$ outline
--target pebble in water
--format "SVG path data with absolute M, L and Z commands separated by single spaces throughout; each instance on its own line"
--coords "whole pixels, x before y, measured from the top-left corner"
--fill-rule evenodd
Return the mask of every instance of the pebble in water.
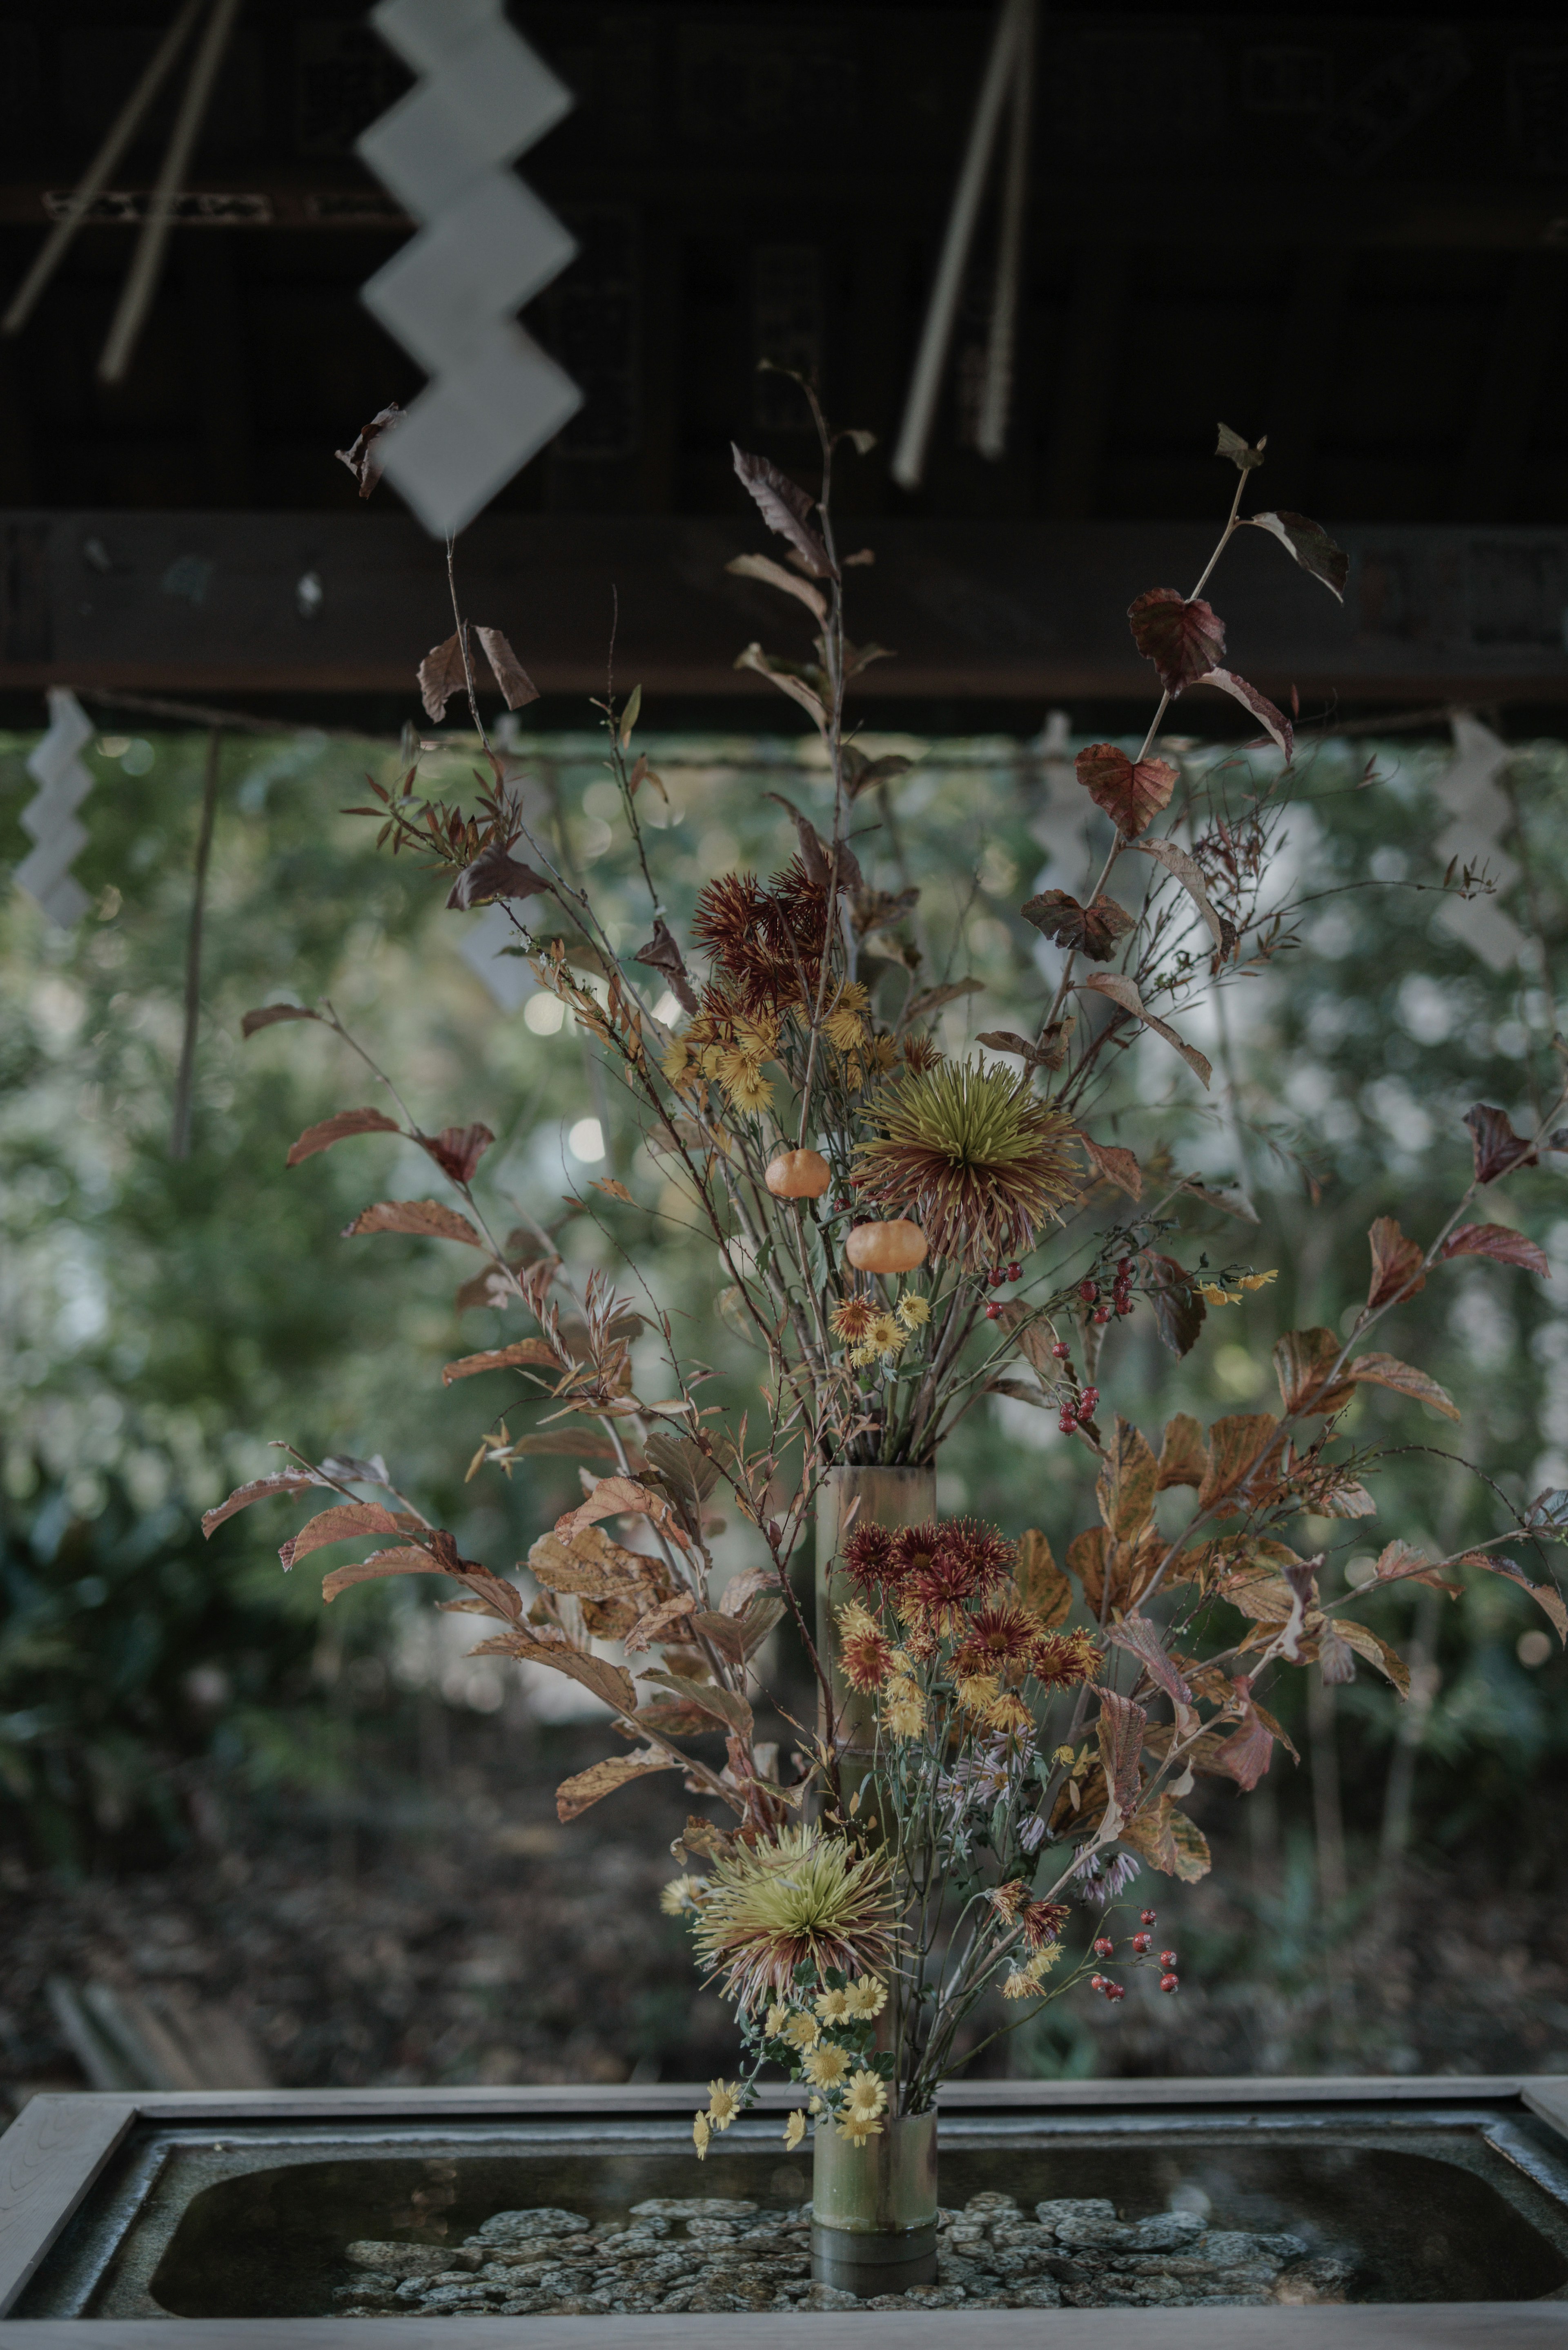
M 347 2247 L 347 2260 L 359 2273 L 334 2294 L 341 2314 L 575 2314 L 990 2308 L 1247 2306 L 1345 2301 L 1354 2260 L 1335 2252 L 1314 2253 L 1302 2236 L 1209 2228 L 1196 2212 L 1176 2210 L 1129 2221 L 1105 2198 L 1050 2198 L 1025 2213 L 1012 2196 L 988 2191 L 939 2215 L 937 2284 L 864 2301 L 810 2278 L 810 2205 L 770 2210 L 744 2199 L 652 2198 L 603 2224 L 552 2206 L 495 2214 L 460 2247 L 436 2248 L 363 2239 Z

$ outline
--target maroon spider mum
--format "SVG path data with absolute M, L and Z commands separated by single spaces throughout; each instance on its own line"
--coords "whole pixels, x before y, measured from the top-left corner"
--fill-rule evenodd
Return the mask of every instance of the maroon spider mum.
M 1022 1911 L 1022 1919 L 1029 1950 L 1033 1952 L 1058 1940 L 1063 1928 L 1071 1914 L 1069 1906 L 1047 1901 L 1032 1901 Z
M 1038 1623 L 1018 1601 L 1007 1596 L 989 1597 L 967 1620 L 962 1643 L 954 1654 L 952 1668 L 955 1675 L 966 1677 L 1027 1662 L 1040 1636 Z
M 994 1528 L 974 1520 L 955 1520 L 944 1524 L 911 1529 L 900 1539 L 909 1557 L 908 1577 L 910 1593 L 923 1605 L 950 1617 L 967 1602 L 983 1596 L 1012 1572 L 1015 1548 Z
M 844 1562 L 848 1573 L 867 1596 L 877 1596 L 900 1580 L 904 1571 L 891 1531 L 877 1523 L 869 1523 L 855 1526 L 844 1549 Z
M 1081 1629 L 1067 1633 L 1053 1631 L 1036 1634 L 1030 1659 L 1030 1672 L 1042 1686 L 1072 1687 L 1090 1680 L 1100 1660 L 1100 1650 L 1089 1632 Z
M 880 1688 L 891 1669 L 893 1651 L 891 1644 L 878 1630 L 853 1634 L 844 1641 L 841 1652 L 842 1664 L 846 1678 L 857 1690 L 869 1690 Z

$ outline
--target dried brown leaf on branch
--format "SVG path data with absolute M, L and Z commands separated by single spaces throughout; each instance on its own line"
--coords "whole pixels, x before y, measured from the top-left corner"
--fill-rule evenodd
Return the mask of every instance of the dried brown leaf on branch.
M 821 591 L 805 577 L 764 556 L 748 552 L 733 558 L 724 566 L 726 573 L 766 583 L 791 596 L 805 606 L 822 628 L 827 625 L 827 607 Z
M 288 1150 L 286 1164 L 291 1168 L 344 1139 L 374 1132 L 402 1133 L 398 1122 L 372 1107 L 341 1111 L 306 1129 Z
M 1048 1629 L 1056 1629 L 1072 1611 L 1075 1596 L 1068 1578 L 1055 1562 L 1048 1538 L 1037 1529 L 1028 1529 L 1020 1536 L 1016 1553 L 1015 1583 L 1020 1601 Z
M 1411 1296 L 1425 1286 L 1424 1252 L 1419 1244 L 1404 1234 L 1396 1218 L 1383 1217 L 1375 1221 L 1367 1232 L 1373 1263 L 1367 1299 L 1368 1308 L 1377 1308 L 1399 1298 Z
M 491 1129 L 481 1123 L 472 1123 L 466 1126 L 443 1128 L 436 1137 L 418 1137 L 421 1147 L 453 1181 L 465 1186 L 471 1183 L 481 1158 L 495 1139 Z
M 1096 1484 L 1096 1497 L 1103 1522 L 1109 1532 L 1119 1540 L 1136 1544 L 1150 1523 L 1157 1484 L 1157 1463 L 1151 1449 L 1140 1430 L 1118 1414 L 1105 1452 L 1105 1462 Z
M 1229 1415 L 1214 1422 L 1209 1432 L 1209 1468 L 1199 1493 L 1199 1509 L 1208 1512 L 1231 1496 L 1239 1496 L 1272 1448 L 1279 1424 L 1271 1413 Z
M 237 1513 L 264 1499 L 327 1485 L 327 1480 L 311 1470 L 291 1470 L 253 1481 L 235 1489 L 222 1503 L 203 1513 L 202 1523 L 203 1534 L 209 1539 L 217 1527 Z
M 512 1342 L 503 1347 L 472 1354 L 447 1364 L 441 1373 L 443 1386 L 491 1370 L 531 1367 L 560 1371 L 564 1367 L 555 1351 L 543 1338 L 529 1337 Z
M 1323 582 L 1342 604 L 1349 568 L 1349 557 L 1320 525 L 1297 513 L 1283 510 L 1262 512 L 1242 519 L 1275 536 L 1303 568 Z
M 462 641 L 456 631 L 447 639 L 429 650 L 419 664 L 416 675 L 425 712 L 434 722 L 443 721 L 449 700 L 467 691 Z
M 523 667 L 504 633 L 498 629 L 475 624 L 474 630 L 495 681 L 509 708 L 513 710 L 524 706 L 539 698 L 539 691 Z
M 487 846 L 459 875 L 445 901 L 449 910 L 464 910 L 493 899 L 523 899 L 553 889 L 550 879 L 512 858 L 509 847 L 497 841 Z
M 1145 1251 L 1140 1259 L 1144 1275 L 1144 1285 L 1153 1309 L 1159 1337 L 1169 1351 L 1180 1358 L 1189 1352 L 1203 1326 L 1208 1310 L 1193 1278 L 1179 1261 L 1159 1252 Z
M 1135 1153 L 1128 1148 L 1098 1144 L 1081 1131 L 1076 1138 L 1096 1175 L 1119 1189 L 1135 1201 L 1141 1200 L 1143 1186 L 1142 1173 Z
M 1178 1414 L 1166 1423 L 1158 1464 L 1158 1489 L 1163 1491 L 1174 1486 L 1201 1487 L 1209 1471 L 1209 1453 L 1199 1420 L 1190 1415 Z
M 384 407 L 362 428 L 348 449 L 335 451 L 335 455 L 354 475 L 360 498 L 369 497 L 382 474 L 386 452 L 386 436 L 402 421 L 405 412 L 395 400 Z
M 606 1796 L 636 1781 L 655 1773 L 682 1767 L 675 1759 L 654 1751 L 624 1758 L 608 1757 L 566 1779 L 556 1790 L 557 1818 L 564 1823 L 572 1821 Z
M 342 1238 L 382 1232 L 386 1232 L 449 1239 L 482 1249 L 486 1245 L 473 1226 L 460 1213 L 435 1201 L 379 1202 L 364 1210 L 342 1232 Z
M 1255 446 L 1247 442 L 1243 437 L 1222 421 L 1219 425 L 1215 455 L 1230 460 L 1242 472 L 1257 468 L 1264 463 L 1263 450 L 1266 442 L 1266 436 Z
M 1239 702 L 1259 720 L 1267 733 L 1283 752 L 1288 762 L 1293 753 L 1293 735 L 1291 723 L 1270 700 L 1247 681 L 1227 668 L 1214 667 L 1187 681 L 1193 684 L 1206 684 L 1221 691 Z
M 1462 1554 L 1462 1563 L 1501 1575 L 1514 1582 L 1532 1598 L 1550 1617 L 1563 1647 L 1568 1647 L 1568 1608 L 1554 1584 L 1533 1584 L 1514 1560 L 1500 1554 L 1477 1551 Z
M 1515 1168 L 1538 1164 L 1535 1147 L 1514 1132 L 1506 1112 L 1493 1106 L 1477 1103 L 1465 1115 L 1463 1122 L 1471 1130 L 1476 1180 L 1487 1185 Z
M 682 1008 L 689 1015 L 697 1014 L 698 1003 L 679 945 L 662 917 L 656 917 L 653 934 L 649 941 L 635 951 L 634 961 L 659 972 L 668 980 L 671 992 Z
M 1510 1227 L 1490 1223 L 1462 1225 L 1456 1229 L 1443 1244 L 1439 1254 L 1446 1260 L 1467 1254 L 1480 1255 L 1532 1271 L 1547 1279 L 1551 1278 L 1549 1262 L 1538 1244 L 1521 1232 Z
M 736 657 L 733 665 L 735 669 L 753 671 L 768 679 L 782 691 L 807 712 L 821 733 L 826 731 L 826 712 L 821 696 L 806 680 L 797 675 L 792 668 L 767 654 L 758 641 L 753 641 Z
M 1228 954 L 1236 942 L 1236 928 L 1217 911 L 1208 895 L 1203 874 L 1195 858 L 1178 844 L 1167 838 L 1137 841 L 1137 850 L 1162 865 L 1189 892 L 1210 931 L 1218 952 Z
M 1213 1755 L 1210 1768 L 1234 1779 L 1241 1790 L 1251 1792 L 1269 1769 L 1272 1759 L 1273 1738 L 1259 1710 L 1244 1693 L 1250 1685 L 1240 1679 L 1235 1683 L 1241 1710 L 1241 1725 Z
M 1286 1333 L 1274 1345 L 1272 1358 L 1285 1411 L 1326 1414 L 1339 1410 L 1352 1399 L 1354 1385 L 1342 1374 L 1331 1388 L 1324 1384 L 1342 1351 L 1343 1342 L 1335 1332 L 1322 1326 Z
M 369 1533 L 394 1534 L 406 1530 L 411 1522 L 374 1503 L 355 1502 L 337 1504 L 319 1513 L 280 1547 L 279 1555 L 286 1572 L 300 1558 L 321 1547 Z
M 1207 1088 L 1210 1084 L 1212 1068 L 1208 1057 L 1180 1036 L 1175 1028 L 1148 1011 L 1145 1006 L 1134 980 L 1122 973 L 1092 973 L 1083 985 L 1106 997 L 1123 1012 L 1136 1017 L 1172 1046 L 1191 1067 Z
M 1179 775 L 1177 768 L 1160 758 L 1145 758 L 1135 764 L 1116 743 L 1097 743 L 1078 753 L 1075 764 L 1077 781 L 1128 841 L 1137 837 L 1168 804 Z
M 1137 650 L 1155 665 L 1164 691 L 1174 697 L 1202 675 L 1213 670 L 1225 651 L 1225 626 L 1208 603 L 1200 598 L 1189 601 L 1178 591 L 1158 588 L 1138 597 L 1129 608 L 1127 617 Z
M 1100 1689 L 1096 1731 L 1102 1764 L 1112 1800 L 1124 1821 L 1136 1811 L 1140 1789 L 1139 1759 L 1147 1721 L 1145 1710 L 1115 1691 Z
M 785 538 L 813 577 L 830 577 L 836 576 L 824 542 L 812 521 L 816 501 L 769 460 L 744 452 L 732 442 L 733 470 L 753 499 L 770 530 Z
M 276 1024 L 301 1020 L 320 1021 L 323 1015 L 310 1008 L 289 1004 L 276 1004 L 254 1009 L 243 1015 L 241 1025 L 242 1036 L 246 1040 L 262 1030 Z
M 1134 928 L 1134 918 L 1116 901 L 1102 894 L 1088 908 L 1061 889 L 1050 889 L 1029 899 L 1020 909 L 1022 915 L 1049 939 L 1072 951 L 1082 952 L 1089 961 L 1105 962 L 1115 952 L 1117 941 Z
M 1359 1357 L 1345 1366 L 1344 1376 L 1347 1380 L 1378 1385 L 1429 1406 L 1448 1419 L 1457 1422 L 1462 1416 L 1447 1391 L 1424 1372 L 1386 1354 L 1375 1353 Z

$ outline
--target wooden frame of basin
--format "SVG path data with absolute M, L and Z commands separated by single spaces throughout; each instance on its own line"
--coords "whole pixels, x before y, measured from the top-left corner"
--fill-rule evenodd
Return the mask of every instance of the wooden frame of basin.
M 136 2123 L 348 2122 L 662 2117 L 691 2112 L 706 2094 L 693 2084 L 653 2085 L 37 2095 L 0 2140 L 0 2350 L 779 2350 L 780 2330 L 770 2314 L 545 2317 L 21 2320 L 5 2316 L 110 2158 Z M 878 2344 L 921 2350 L 1568 2350 L 1568 2301 L 1184 2309 L 823 2314 L 791 2318 L 786 2338 L 807 2350 L 877 2350 Z M 1568 2075 L 1518 2075 L 953 2083 L 940 2101 L 952 2118 L 999 2113 L 1207 2112 L 1218 2117 L 1262 2106 L 1334 2104 L 1385 2106 L 1444 2100 L 1513 2103 L 1568 2137 Z M 795 2094 L 782 2085 L 763 2093 L 763 2106 L 784 2108 Z

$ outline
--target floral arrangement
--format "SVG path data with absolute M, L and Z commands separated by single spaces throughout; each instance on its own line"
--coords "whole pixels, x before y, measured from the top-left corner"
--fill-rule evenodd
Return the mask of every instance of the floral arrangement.
M 1282 835 L 1293 723 L 1224 661 L 1226 628 L 1202 592 L 1238 529 L 1258 527 L 1335 596 L 1346 557 L 1303 516 L 1241 509 L 1263 451 L 1220 429 L 1236 488 L 1212 557 L 1193 589 L 1140 595 L 1128 625 L 1161 690 L 1142 746 L 1089 745 L 1076 775 L 1111 833 L 1101 869 L 1082 899 L 1050 888 L 1020 912 L 1059 952 L 1037 1023 L 950 1051 L 938 1022 L 979 983 L 925 969 L 891 816 L 907 758 L 867 754 L 845 719 L 847 691 L 881 650 L 846 634 L 846 581 L 870 551 L 840 552 L 832 511 L 834 469 L 867 436 L 833 432 L 805 385 L 823 453 L 815 494 L 763 459 L 736 452 L 736 470 L 786 557 L 748 552 L 729 567 L 809 616 L 810 656 L 741 655 L 806 713 L 821 742 L 832 810 L 824 829 L 787 801 L 796 853 L 768 879 L 729 871 L 703 887 L 683 945 L 651 874 L 638 795 L 659 781 L 633 746 L 641 695 L 598 705 L 630 848 L 649 894 L 649 940 L 626 955 L 553 845 L 529 829 L 477 709 L 477 643 L 511 703 L 533 691 L 505 638 L 463 619 L 420 671 L 429 712 L 464 691 L 491 770 L 472 806 L 372 784 L 383 839 L 446 870 L 452 908 L 504 904 L 536 979 L 593 1039 L 712 1245 L 723 1315 L 763 1356 L 761 1422 L 704 1401 L 707 1366 L 683 1358 L 674 1319 L 648 1291 L 572 1275 L 539 1224 L 499 1239 L 477 1185 L 487 1127 L 425 1130 L 373 1064 L 392 1107 L 348 1108 L 298 1138 L 289 1163 L 364 1132 L 401 1132 L 426 1153 L 456 1198 L 369 1204 L 349 1232 L 432 1234 L 478 1254 L 483 1270 L 460 1293 L 526 1316 L 524 1335 L 449 1364 L 445 1378 L 497 1378 L 545 1406 L 545 1425 L 514 1436 L 498 1410 L 469 1471 L 514 1473 L 537 1453 L 576 1451 L 585 1495 L 532 1545 L 527 1589 L 503 1567 L 472 1560 L 372 1463 L 305 1460 L 239 1490 L 207 1522 L 270 1495 L 333 1496 L 283 1548 L 284 1565 L 354 1538 L 372 1547 L 327 1574 L 324 1596 L 388 1575 L 443 1575 L 494 1653 L 566 1674 L 603 1701 L 626 1745 L 561 1784 L 564 1820 L 649 1773 L 676 1771 L 704 1805 L 680 1837 L 669 1906 L 691 1919 L 698 1959 L 733 2002 L 750 2067 L 696 2117 L 698 2151 L 751 2100 L 762 2067 L 784 2067 L 821 2122 L 858 2145 L 918 2112 L 977 2043 L 1083 1980 L 1116 2001 L 1109 1933 L 1067 1957 L 1073 1905 L 1115 1899 L 1142 1867 L 1191 1882 L 1210 1866 L 1204 1837 L 1180 1804 L 1202 1773 L 1251 1790 L 1285 1737 L 1265 1693 L 1285 1666 L 1345 1681 L 1362 1660 L 1405 1691 L 1406 1667 L 1347 1602 L 1324 1604 L 1301 1522 L 1370 1515 L 1376 1450 L 1345 1434 L 1345 1409 L 1368 1383 L 1457 1419 L 1459 1409 L 1425 1372 L 1365 1343 L 1380 1318 L 1461 1253 L 1546 1270 L 1539 1251 L 1509 1225 L 1469 1219 L 1478 1195 L 1554 1147 L 1561 1097 L 1528 1138 L 1486 1104 L 1470 1110 L 1475 1177 L 1439 1231 L 1422 1242 L 1378 1220 L 1366 1302 L 1351 1331 L 1288 1330 L 1274 1347 L 1279 1410 L 1168 1419 L 1156 1441 L 1101 1400 L 1117 1326 L 1141 1313 L 1178 1357 L 1197 1344 L 1207 1316 L 1274 1278 L 1241 1256 L 1213 1265 L 1182 1228 L 1187 1210 L 1249 1211 L 1183 1174 L 1163 1145 L 1145 1157 L 1091 1130 L 1128 1092 L 1128 1046 L 1147 1034 L 1208 1087 L 1212 1069 L 1179 1024 L 1202 994 L 1258 971 L 1292 943 L 1291 899 L 1266 887 Z M 853 1470 L 923 1469 L 964 1411 L 996 1393 L 1038 1407 L 1094 1459 L 1098 1516 L 1056 1560 L 1045 1537 L 969 1523 L 849 1523 L 815 1631 L 791 1579 L 825 1481 Z M 1157 748 L 1171 702 L 1198 686 L 1240 702 L 1282 763 L 1194 782 Z M 1568 1638 L 1568 1613 L 1500 1546 L 1568 1531 L 1568 1495 L 1543 1494 L 1495 1540 L 1440 1560 L 1390 1539 L 1368 1589 L 1411 1578 L 1449 1589 L 1465 1564 L 1522 1583 Z M 815 1675 L 819 1708 L 787 1763 L 756 1724 L 758 1663 L 787 1615 Z M 717 1487 L 754 1529 L 760 1563 L 720 1586 L 709 1537 Z M 1179 1983 L 1147 1908 L 1126 1955 Z M 331 1007 L 271 1004 L 245 1022 L 320 1021 L 354 1045 Z M 632 1377 L 639 1333 L 661 1362 L 652 1393 Z

